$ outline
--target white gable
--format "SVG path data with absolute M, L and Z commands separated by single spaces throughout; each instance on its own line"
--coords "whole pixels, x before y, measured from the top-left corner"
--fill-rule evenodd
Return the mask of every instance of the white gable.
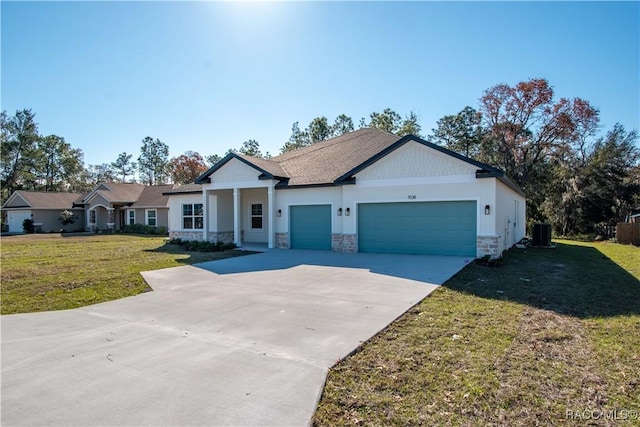
M 252 167 L 234 158 L 213 173 L 210 177 L 213 183 L 221 183 L 244 182 L 257 180 L 261 173 Z
M 475 175 L 477 167 L 419 143 L 410 141 L 356 174 L 357 181 L 370 180 L 425 177 Z
M 6 208 L 31 206 L 18 192 L 14 192 L 7 201 L 4 206 Z

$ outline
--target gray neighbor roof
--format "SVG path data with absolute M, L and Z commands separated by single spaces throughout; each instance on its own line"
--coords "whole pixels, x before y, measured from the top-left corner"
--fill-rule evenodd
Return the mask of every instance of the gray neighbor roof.
M 139 197 L 131 206 L 133 208 L 145 208 L 168 207 L 168 196 L 164 194 L 175 187 L 173 185 L 159 185 L 155 186 L 145 186 L 145 187 Z
M 44 209 L 51 209 L 58 210 L 71 209 L 75 203 L 80 203 L 84 195 L 85 194 L 79 193 L 47 192 L 17 190 L 14 194 L 28 203 L 24 205 L 17 201 L 17 197 L 10 197 L 2 208 L 21 208 Z
M 15 191 L 2 207 L 4 209 L 17 209 L 21 208 L 62 210 L 67 209 L 79 208 L 88 203 L 89 195 L 98 194 L 111 203 L 131 204 L 132 208 L 168 208 L 168 198 L 167 193 L 178 186 L 172 184 L 168 185 L 149 186 L 135 183 L 105 183 L 97 186 L 93 191 L 86 193 L 46 192 L 19 190 Z M 201 186 L 197 185 L 199 193 Z
M 520 194 L 524 195 L 521 189 L 504 175 L 502 171 L 489 165 L 474 160 L 412 135 L 402 137 L 377 129 L 365 128 L 279 155 L 270 159 L 265 159 L 234 153 L 228 155 L 202 175 L 196 179 L 196 185 L 209 182 L 211 175 L 230 160 L 235 158 L 262 172 L 260 178 L 281 180 L 276 188 L 289 188 L 315 186 L 339 185 L 353 183 L 352 176 L 363 169 L 409 141 L 417 142 L 478 167 L 477 178 L 495 177 Z
M 95 193 L 101 196 L 106 200 L 112 203 L 116 202 L 123 203 L 130 203 L 135 201 L 140 197 L 146 186 L 142 184 L 132 183 L 114 183 L 110 182 L 102 184 L 95 190 L 88 194 L 83 200 L 85 203 L 91 194 Z M 102 189 L 101 187 L 106 187 L 106 189 Z

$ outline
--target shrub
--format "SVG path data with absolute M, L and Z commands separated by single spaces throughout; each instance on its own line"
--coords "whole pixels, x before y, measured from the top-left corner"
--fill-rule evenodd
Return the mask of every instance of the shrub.
M 159 227 L 149 226 L 141 224 L 134 224 L 132 225 L 125 225 L 122 230 L 123 233 L 137 234 L 154 235 L 167 235 L 167 229 L 163 226 Z
M 34 233 L 34 225 L 33 220 L 29 219 L 25 219 L 23 222 L 23 231 L 26 233 Z
M 205 241 L 187 240 L 183 240 L 179 238 L 175 238 L 167 241 L 166 244 L 171 244 L 178 245 L 182 246 L 185 250 L 193 252 L 222 252 L 228 250 L 235 249 L 236 245 L 233 243 L 225 243 L 221 241 L 215 242 L 216 243 Z
M 68 210 L 64 210 L 60 215 L 58 220 L 64 225 L 72 224 L 76 221 L 77 217 L 72 212 Z

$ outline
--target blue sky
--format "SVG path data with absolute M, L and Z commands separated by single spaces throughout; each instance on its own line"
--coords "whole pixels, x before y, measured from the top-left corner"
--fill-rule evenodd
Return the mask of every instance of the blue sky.
M 326 2 L 248 3 L 182 2 L 1 2 L 1 108 L 11 114 L 26 107 L 34 111 L 42 134 L 57 134 L 84 151 L 86 164 L 110 163 L 123 151 L 138 156 L 142 138 L 149 135 L 169 144 L 171 157 L 192 149 L 204 155 L 221 154 L 249 139 L 259 140 L 262 150 L 277 154 L 298 120 L 303 128 L 316 116 L 327 116 L 331 122 L 341 112 L 353 117 L 356 126 L 360 118 L 388 107 L 403 115 L 415 110 L 426 135 L 443 115 L 455 114 L 468 104 L 476 108 L 483 91 L 499 83 L 512 84 L 539 76 L 550 80 L 558 97 L 582 97 L 600 109 L 603 132 L 619 122 L 627 128 L 640 130 L 640 2 L 505 3 L 501 2 Z

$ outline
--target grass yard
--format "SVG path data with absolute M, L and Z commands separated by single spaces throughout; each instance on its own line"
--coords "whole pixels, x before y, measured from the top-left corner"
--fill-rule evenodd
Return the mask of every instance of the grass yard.
M 135 295 L 151 290 L 141 276 L 140 272 L 244 255 L 250 252 L 234 251 L 212 253 L 186 252 L 178 245 L 164 245 L 165 238 L 127 235 L 63 236 L 56 234 L 2 236 L 0 251 L 1 269 L 1 314 L 21 313 L 74 308 Z
M 582 243 L 556 240 L 556 249 L 513 249 L 501 267 L 490 267 L 471 264 L 398 320 L 362 346 L 359 352 L 332 368 L 313 422 L 317 426 L 355 425 L 498 426 L 563 425 L 640 425 L 640 248 L 609 243 Z

